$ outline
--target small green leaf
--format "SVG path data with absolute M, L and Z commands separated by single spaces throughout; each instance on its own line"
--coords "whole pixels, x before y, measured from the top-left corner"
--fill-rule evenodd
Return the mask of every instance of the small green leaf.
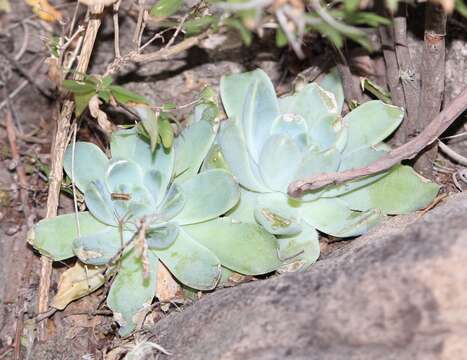
M 388 104 L 391 104 L 391 97 L 390 93 L 386 91 L 386 90 L 369 79 L 367 78 L 361 78 L 361 85 L 364 90 L 367 91 L 373 95 L 378 99 Z
M 140 118 L 145 130 L 149 136 L 151 148 L 151 151 L 154 152 L 156 148 L 157 144 L 159 140 L 159 121 L 158 117 L 155 112 L 151 109 L 145 106 L 138 106 L 134 108 L 134 109 Z
M 75 94 L 84 94 L 93 93 L 93 95 L 96 91 L 96 87 L 95 84 L 94 84 L 87 82 L 72 80 L 64 80 L 63 83 L 63 87 L 69 90 Z
M 173 110 L 177 108 L 176 104 L 172 103 L 166 103 L 162 105 L 162 110 L 164 111 Z
M 162 144 L 165 148 L 169 148 L 172 146 L 174 137 L 173 129 L 171 124 L 168 118 L 164 117 L 161 117 L 159 121 L 159 134 Z
M 467 6 L 464 2 L 464 0 L 456 0 L 455 3 L 455 8 L 459 13 L 465 17 L 467 17 Z
M 145 97 L 128 90 L 123 87 L 116 85 L 111 85 L 108 87 L 111 92 L 112 96 L 116 99 L 117 102 L 124 104 L 132 103 L 143 104 L 149 104 L 149 102 Z
M 277 47 L 283 47 L 287 45 L 288 44 L 288 40 L 285 34 L 281 28 L 277 28 L 275 34 L 275 42 Z
M 357 10 L 360 4 L 360 0 L 345 0 L 344 2 L 343 0 L 345 10 L 349 12 L 353 12 Z
M 74 94 L 75 106 L 75 113 L 76 117 L 78 117 L 85 111 L 88 106 L 89 102 L 94 95 L 95 95 L 95 91 L 90 93 L 86 93 L 80 94 L 76 93 Z
M 247 29 L 243 23 L 239 20 L 234 18 L 227 18 L 224 22 L 226 25 L 235 29 L 238 31 L 242 40 L 245 45 L 250 46 L 252 42 L 252 38 L 253 38 L 251 31 Z
M 153 5 L 150 11 L 149 15 L 152 17 L 158 18 L 162 19 L 173 15 L 173 14 L 179 10 L 183 3 L 183 0 L 160 0 L 154 5 Z
M 109 74 L 101 79 L 101 89 L 106 89 L 112 84 L 113 80 L 111 76 Z
M 184 29 L 187 35 L 195 35 L 201 32 L 206 29 L 210 26 L 218 21 L 218 17 L 214 16 L 204 16 L 200 18 L 187 21 L 184 25 Z

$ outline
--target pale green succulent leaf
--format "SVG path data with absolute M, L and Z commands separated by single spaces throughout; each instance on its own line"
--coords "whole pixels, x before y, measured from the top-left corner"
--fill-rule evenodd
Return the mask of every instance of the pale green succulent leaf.
M 155 204 L 158 204 L 161 200 L 161 198 L 165 195 L 164 193 L 166 189 L 162 189 L 164 176 L 160 171 L 156 170 L 149 170 L 144 174 L 143 181 L 145 187 L 151 195 L 153 199 Z
M 278 257 L 285 263 L 280 269 L 281 272 L 285 272 L 305 270 L 314 263 L 316 262 L 320 255 L 319 236 L 317 231 L 311 226 L 304 222 L 301 225 L 302 230 L 299 234 L 284 236 L 277 236 L 278 252 Z
M 152 250 L 170 271 L 181 283 L 194 289 L 203 290 L 212 290 L 217 284 L 221 275 L 221 265 L 219 260 L 215 254 L 207 248 L 196 241 L 181 227 L 179 230 L 178 236 L 174 243 L 166 249 Z
M 295 235 L 302 231 L 302 228 L 299 222 L 299 220 L 290 215 L 289 212 L 284 213 L 279 209 L 270 208 L 266 207 L 262 204 L 259 204 L 254 213 L 257 221 L 265 230 L 271 234 L 278 235 Z
M 337 106 L 337 112 L 338 114 L 342 113 L 344 102 L 344 94 L 342 82 L 341 78 L 338 71 L 335 66 L 330 72 L 323 77 L 319 84 L 323 89 L 333 94 L 334 94 L 336 100 Z
M 383 213 L 390 214 L 403 214 L 422 209 L 429 205 L 437 194 L 439 190 L 439 185 L 424 178 L 418 174 L 410 166 L 397 165 L 391 169 L 388 175 L 371 184 L 348 193 L 340 197 L 351 209 L 365 211 L 374 208 L 380 209 Z
M 91 265 L 102 265 L 107 264 L 112 257 L 116 254 L 131 237 L 133 233 L 129 231 L 121 230 L 118 227 L 108 226 L 91 234 L 82 234 L 73 241 L 73 249 L 74 253 L 79 259 L 83 263 Z
M 175 157 L 175 168 L 176 182 L 180 183 L 192 177 L 197 174 L 215 138 L 215 133 L 212 126 L 212 124 L 207 121 L 201 120 L 191 124 L 191 125 L 184 129 L 182 133 L 176 138 L 174 144 L 176 156 Z
M 392 105 L 386 104 L 378 100 L 372 100 L 361 105 L 346 115 L 343 121 L 349 132 L 348 139 L 345 151 L 350 152 L 363 147 L 369 147 L 378 144 L 390 135 L 400 124 L 404 115 L 403 109 Z
M 324 116 L 331 114 L 338 114 L 338 108 L 334 95 L 324 90 L 319 85 L 312 83 L 307 85 L 297 93 L 280 98 L 279 99 L 279 105 L 281 114 L 288 113 L 294 113 L 302 116 L 306 120 L 309 129 L 312 129 L 316 122 L 320 120 Z
M 151 152 L 150 144 L 139 135 L 135 127 L 128 130 L 121 130 L 112 134 L 111 142 L 110 146 L 113 160 L 128 160 L 137 163 L 145 172 L 153 170 L 159 171 L 162 177 L 161 184 L 161 194 L 165 191 L 171 179 L 174 165 L 174 152 L 173 148 L 167 149 L 158 144 L 156 148 L 155 153 Z
M 316 146 L 319 149 L 323 151 L 335 147 L 344 130 L 342 119 L 340 115 L 336 114 L 331 114 L 324 116 L 317 121 L 315 123 L 309 134 L 311 144 Z
M 279 108 L 274 88 L 268 77 L 267 81 L 263 80 L 257 80 L 251 84 L 246 93 L 245 101 L 242 114 L 240 118 L 248 150 L 252 158 L 258 162 L 263 147 L 270 135 L 273 121 L 279 116 Z
M 347 206 L 345 202 L 337 198 L 321 198 L 311 202 L 302 203 L 300 207 L 300 212 L 303 220 L 315 228 L 327 234 L 338 237 L 348 237 L 360 235 L 365 233 L 371 228 L 382 220 L 383 215 L 380 210 L 374 209 L 364 212 L 353 211 Z
M 185 205 L 185 199 L 182 190 L 180 186 L 176 184 L 172 184 L 172 185 L 167 192 L 166 196 L 158 209 L 158 211 L 162 221 L 168 221 L 172 219 L 178 215 L 182 210 Z
M 233 121 L 229 120 L 227 124 L 221 128 L 220 136 L 218 141 L 227 164 L 235 179 L 244 187 L 253 191 L 258 191 L 260 192 L 269 190 L 259 175 L 259 170 L 257 165 L 253 160 L 248 150 L 242 134 L 238 125 Z
M 240 190 L 240 199 L 238 203 L 230 210 L 225 214 L 228 216 L 238 221 L 252 223 L 256 222 L 254 214 L 257 203 L 257 198 L 260 193 L 252 192 L 241 187 Z
M 152 300 L 155 295 L 158 263 L 157 258 L 151 251 L 148 251 L 145 260 L 134 247 L 125 254 L 121 260 L 121 264 L 120 269 L 113 282 L 107 298 L 107 305 L 113 311 L 115 320 L 120 324 L 119 334 L 123 337 L 128 336 L 135 328 L 138 321 L 138 315 L 150 307 Z M 143 260 L 149 265 L 146 274 Z
M 203 163 L 202 167 L 202 171 L 208 170 L 211 169 L 223 169 L 229 171 L 229 167 L 225 159 L 219 144 L 213 144 L 206 157 Z
M 220 87 L 220 92 L 223 105 L 225 109 L 226 113 L 229 118 L 241 118 L 243 115 L 243 109 L 245 102 L 247 92 L 251 85 L 256 82 L 262 82 L 268 86 L 270 91 L 271 91 L 275 94 L 273 86 L 267 74 L 262 69 L 258 69 L 253 71 L 237 74 L 226 75 L 221 78 Z
M 269 137 L 263 146 L 259 161 L 259 167 L 263 180 L 270 189 L 286 193 L 289 182 L 293 179 L 294 170 L 295 171 L 299 165 L 302 155 L 298 145 L 289 135 L 277 134 Z
M 109 161 L 105 154 L 94 144 L 86 142 L 76 142 L 74 149 L 74 157 L 73 154 L 73 144 L 70 144 L 67 149 L 64 156 L 64 169 L 66 173 L 74 182 L 77 187 L 81 192 L 85 191 L 87 186 L 93 181 L 104 178 L 104 175 L 108 165 Z
M 177 222 L 182 225 L 195 223 L 210 220 L 223 214 L 229 210 L 238 202 L 240 194 L 238 185 L 227 171 L 219 169 L 214 169 L 203 172 L 180 184 L 185 202 L 183 209 L 174 219 Z
M 85 192 L 85 202 L 88 209 L 98 220 L 108 225 L 118 226 L 118 220 L 123 214 L 118 212 L 114 209 L 114 205 L 111 199 L 110 192 L 106 188 L 102 180 L 98 180 L 90 183 L 87 188 Z
M 309 139 L 308 135 L 309 131 L 307 124 L 304 118 L 297 114 L 289 113 L 285 113 L 276 118 L 273 123 L 271 129 L 271 135 L 281 134 L 286 135 L 293 139 L 299 145 L 300 149 L 303 149 L 309 145 Z
M 139 186 L 143 186 L 143 171 L 137 164 L 132 161 L 126 160 L 116 160 L 111 163 L 108 168 L 106 172 L 106 183 L 107 187 L 111 193 L 121 191 L 125 188 L 131 189 L 135 185 Z
M 165 225 L 155 228 L 149 228 L 146 234 L 146 238 L 147 244 L 150 249 L 163 249 L 167 248 L 173 244 L 177 237 L 179 232 L 179 227 L 173 223 L 169 223 Z
M 74 256 L 73 247 L 73 242 L 79 235 L 84 236 L 89 235 L 107 228 L 107 226 L 98 220 L 88 212 L 80 212 L 76 214 L 72 213 L 42 220 L 35 224 L 33 228 L 28 235 L 28 240 L 34 248 L 44 255 L 56 261 L 64 260 Z M 78 222 L 79 224 L 79 233 L 78 230 Z
M 282 264 L 277 255 L 276 239 L 256 224 L 239 222 L 228 217 L 222 217 L 206 222 L 182 227 L 193 239 L 213 252 L 219 259 L 222 265 L 236 272 L 246 275 L 256 275 L 268 273 L 274 271 Z

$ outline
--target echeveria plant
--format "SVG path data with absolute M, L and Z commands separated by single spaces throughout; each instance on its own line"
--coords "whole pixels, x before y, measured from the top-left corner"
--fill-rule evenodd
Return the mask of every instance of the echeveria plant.
M 149 142 L 140 136 L 136 128 L 114 132 L 110 145 L 110 160 L 94 143 L 78 142 L 67 149 L 64 164 L 65 171 L 79 190 L 83 193 L 87 211 L 64 215 L 40 221 L 32 231 L 31 242 L 41 253 L 57 261 L 77 256 L 81 263 L 88 264 L 93 275 L 93 290 L 104 282 L 103 272 L 116 274 L 108 294 L 107 303 L 121 327 L 120 333 L 127 336 L 134 328 L 141 310 L 150 305 L 155 294 L 159 260 L 165 265 L 178 281 L 192 289 L 209 290 L 216 286 L 224 269 L 250 275 L 268 273 L 281 266 L 274 237 L 255 224 L 239 222 L 227 217 L 220 217 L 238 203 L 240 194 L 238 186 L 229 172 L 221 169 L 206 170 L 199 173 L 199 169 L 215 137 L 212 124 L 204 120 L 202 106 L 197 109 L 192 124 L 184 130 L 172 149 L 166 149 L 159 144 L 153 153 Z M 151 110 L 142 107 L 137 110 L 144 119 L 154 116 Z M 75 284 L 83 285 L 84 268 L 73 270 L 82 277 Z
M 308 84 L 295 94 L 277 99 L 272 82 L 261 69 L 246 73 L 224 76 L 221 82 L 221 98 L 229 119 L 222 125 L 218 140 L 218 146 L 212 150 L 206 162 L 206 168 L 228 168 L 241 185 L 241 201 L 230 213 L 231 217 L 247 222 L 257 222 L 278 239 L 280 259 L 295 259 L 294 268 L 306 268 L 320 256 L 317 230 L 336 237 L 348 237 L 362 234 L 382 219 L 385 214 L 400 214 L 425 207 L 434 197 L 438 191 L 438 186 L 418 175 L 408 166 L 398 165 L 386 172 L 351 181 L 343 184 L 305 193 L 301 199 L 290 198 L 287 194 L 288 185 L 293 181 L 317 174 L 347 170 L 368 165 L 388 152 L 390 147 L 381 142 L 399 126 L 404 114 L 403 109 L 377 101 L 366 102 L 341 118 L 343 102 L 342 88 L 334 73 L 323 80 L 322 86 L 334 92 L 327 91 L 315 83 Z

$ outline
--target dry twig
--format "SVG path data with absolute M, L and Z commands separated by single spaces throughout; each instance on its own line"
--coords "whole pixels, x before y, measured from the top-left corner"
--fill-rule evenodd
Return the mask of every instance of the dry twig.
M 51 218 L 56 216 L 58 207 L 60 190 L 62 178 L 62 171 L 64 155 L 68 140 L 69 129 L 75 103 L 71 100 L 66 100 L 63 105 L 62 109 L 57 122 L 57 128 L 51 154 L 52 158 L 49 179 L 47 206 L 46 218 Z M 81 79 L 84 73 L 86 72 L 99 27 L 101 23 L 100 15 L 103 10 L 103 5 L 95 8 L 88 23 L 84 37 L 83 44 L 74 78 L 77 80 Z M 41 260 L 41 265 L 38 306 L 38 313 L 46 312 L 48 308 L 48 296 L 50 285 L 50 279 L 52 271 L 52 261 L 48 258 L 42 255 Z M 46 340 L 45 322 L 39 324 L 39 340 Z

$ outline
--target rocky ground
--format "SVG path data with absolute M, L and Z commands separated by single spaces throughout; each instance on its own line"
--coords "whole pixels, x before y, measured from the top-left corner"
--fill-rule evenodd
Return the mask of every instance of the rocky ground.
M 399 359 L 463 359 L 467 351 L 467 293 L 465 289 L 467 274 L 465 267 L 467 260 L 467 194 L 460 194 L 446 200 L 437 208 L 422 217 L 416 214 L 392 219 L 367 235 L 343 244 L 305 273 L 291 273 L 277 278 L 245 284 L 207 296 L 181 313 L 174 313 L 157 323 L 152 330 L 156 336 L 154 341 L 174 354 L 166 359 L 270 360 L 277 359 L 309 360 L 314 359 Z
M 147 329 L 152 335 L 148 340 L 174 354 L 168 358 L 149 343 L 149 352 L 161 359 L 212 360 L 322 359 L 463 359 L 467 351 L 467 269 L 467 194 L 458 192 L 449 175 L 437 173 L 446 197 L 431 211 L 393 218 L 367 235 L 351 241 L 330 243 L 323 239 L 321 260 L 308 272 L 289 274 L 251 282 L 205 295 L 192 306 L 172 307 L 169 315 L 156 310 L 149 318 Z M 101 300 L 100 292 L 72 304 L 64 311 L 54 315 L 48 323 L 49 342 L 38 344 L 35 340 L 35 314 L 40 265 L 39 258 L 25 242 L 27 230 L 34 221 L 44 217 L 47 185 L 43 167 L 50 162 L 50 146 L 57 116 L 57 102 L 53 99 L 46 100 L 35 87 L 29 84 L 11 102 L 18 134 L 17 145 L 21 163 L 26 169 L 29 217 L 25 219 L 17 171 L 7 140 L 4 107 L 0 114 L 0 359 L 14 359 L 13 345 L 18 318 L 24 315 L 21 355 L 26 359 L 99 359 L 109 352 L 107 359 L 120 359 L 119 355 L 112 355 L 110 350 L 122 344 L 111 318 L 105 313 L 91 314 Z M 230 72 L 261 67 L 272 77 L 279 93 L 288 92 L 295 74 L 311 65 L 326 63 L 320 46 L 309 45 L 307 61 L 299 62 L 287 49 L 277 50 L 266 40 L 257 40 L 252 48 L 245 48 L 237 40 L 218 51 L 210 50 L 208 45 L 194 48 L 172 60 L 126 68 L 115 81 L 159 103 L 171 102 L 186 104 L 194 100 L 206 84 L 217 86 L 221 75 Z M 31 70 L 48 54 L 42 39 L 51 35 L 51 26 L 31 17 L 31 10 L 25 2 L 12 0 L 13 12 L 0 16 L 0 47 L 7 46 L 11 54 L 17 54 L 24 43 L 24 20 L 32 20 L 26 52 L 18 61 Z M 453 98 L 467 83 L 465 39 L 457 36 L 448 42 L 446 102 Z M 101 73 L 113 56 L 111 17 L 107 16 L 95 50 L 90 73 Z M 79 138 L 104 143 L 91 118 L 83 118 Z M 18 88 L 24 80 L 12 66 L 6 89 L 10 92 Z M 35 80 L 50 88 L 45 65 L 33 71 Z M 69 264 L 55 264 L 50 295 L 55 293 L 59 275 Z M 70 198 L 62 195 L 59 213 L 67 213 L 72 206 Z M 466 156 L 466 139 L 453 145 Z M 135 19 L 128 15 L 120 26 L 134 26 Z M 454 131 L 464 132 L 465 118 L 460 118 Z M 414 36 L 412 50 L 420 49 L 420 37 Z M 131 35 L 123 33 L 122 47 L 130 42 Z M 0 88 L 0 102 L 4 101 L 4 91 Z M 182 111 L 179 116 L 182 121 L 187 113 Z M 463 25 L 450 24 L 458 30 Z M 150 358 L 147 353 L 138 358 Z

